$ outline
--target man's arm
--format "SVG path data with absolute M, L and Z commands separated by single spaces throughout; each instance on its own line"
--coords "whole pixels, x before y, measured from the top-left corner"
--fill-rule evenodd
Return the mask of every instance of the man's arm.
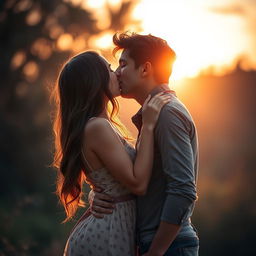
M 142 256 L 162 256 L 166 252 L 170 245 L 173 241 L 177 235 L 180 229 L 180 225 L 177 225 L 161 221 L 159 227 L 148 252 Z
M 155 130 L 155 137 L 161 156 L 163 170 L 166 175 L 167 182 L 165 204 L 164 202 L 161 218 L 161 222 L 152 243 L 149 252 L 145 255 L 163 255 L 169 247 L 177 235 L 183 222 L 187 220 L 190 208 L 196 199 L 196 194 L 193 150 L 191 144 L 190 135 L 191 129 L 189 121 L 182 113 L 168 105 L 164 107 Z

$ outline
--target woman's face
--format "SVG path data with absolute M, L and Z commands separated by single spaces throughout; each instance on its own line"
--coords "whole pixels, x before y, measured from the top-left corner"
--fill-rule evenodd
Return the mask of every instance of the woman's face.
M 111 68 L 111 65 L 106 61 L 107 60 L 103 58 L 103 59 L 106 64 L 109 71 L 110 80 L 109 81 L 109 89 L 111 93 L 113 96 L 114 97 L 120 96 L 120 89 L 116 74 L 115 73 Z

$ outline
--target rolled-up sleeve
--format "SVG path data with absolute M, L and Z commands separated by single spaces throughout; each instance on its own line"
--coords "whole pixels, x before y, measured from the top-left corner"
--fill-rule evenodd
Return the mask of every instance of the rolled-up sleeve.
M 194 129 L 192 121 L 187 118 L 184 114 L 170 105 L 166 105 L 162 110 L 157 124 L 155 130 L 155 138 L 157 146 L 160 152 L 163 171 L 166 177 L 166 196 L 161 216 L 161 221 L 165 221 L 169 223 L 180 225 L 189 217 L 189 213 L 193 204 L 197 197 L 196 193 L 195 163 L 195 156 L 191 142 L 191 135 Z

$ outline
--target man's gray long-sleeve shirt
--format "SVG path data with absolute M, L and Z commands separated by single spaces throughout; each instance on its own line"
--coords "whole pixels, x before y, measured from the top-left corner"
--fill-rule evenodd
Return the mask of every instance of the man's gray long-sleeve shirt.
M 137 228 L 138 240 L 147 242 L 152 240 L 158 228 L 161 221 L 181 225 L 181 229 L 177 237 L 192 237 L 197 235 L 191 225 L 190 220 L 194 207 L 194 203 L 197 198 L 196 190 L 196 186 L 198 163 L 198 149 L 197 134 L 195 126 L 191 116 L 186 108 L 178 99 L 173 91 L 171 91 L 167 85 L 160 85 L 151 92 L 152 96 L 161 91 L 164 91 L 172 96 L 171 101 L 162 108 L 160 115 L 155 128 L 154 135 L 155 144 L 154 149 L 154 157 L 152 174 L 146 195 L 137 198 Z M 141 127 L 141 109 L 132 119 L 139 131 Z

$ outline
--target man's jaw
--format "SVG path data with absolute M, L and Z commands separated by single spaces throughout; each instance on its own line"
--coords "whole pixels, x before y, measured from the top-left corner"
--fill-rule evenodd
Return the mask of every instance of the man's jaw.
M 130 96 L 124 88 L 125 88 L 125 87 L 122 82 L 122 81 L 119 80 L 119 85 L 120 95 L 124 98 L 134 98 Z
M 119 85 L 120 95 L 125 98 L 126 95 L 125 94 L 123 88 L 122 82 L 119 82 Z

